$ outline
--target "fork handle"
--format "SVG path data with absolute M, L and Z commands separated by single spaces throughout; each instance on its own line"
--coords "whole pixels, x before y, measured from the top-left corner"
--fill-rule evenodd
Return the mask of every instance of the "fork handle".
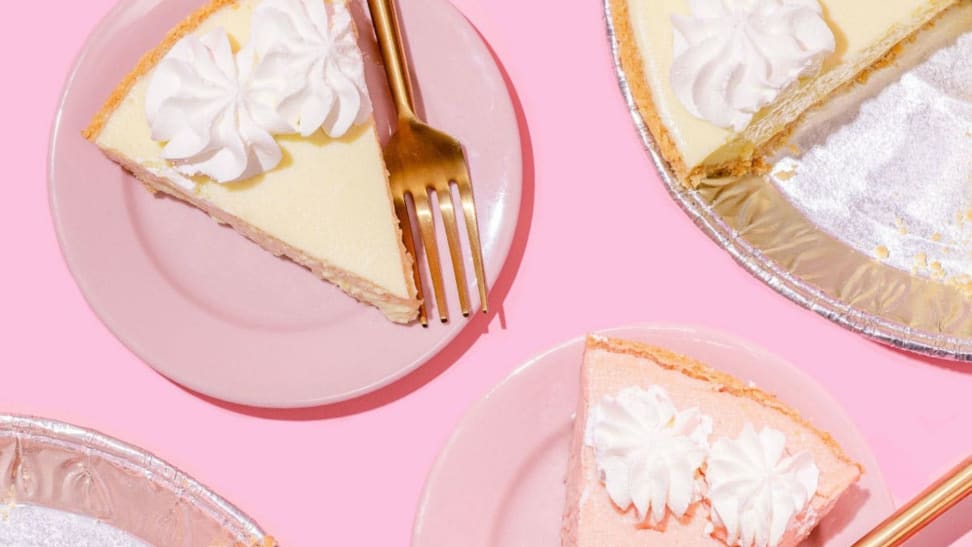
M 853 547 L 890 547 L 899 545 L 916 534 L 922 529 L 964 499 L 972 494 L 972 457 L 970 457 L 904 507 L 886 520 L 865 537 L 855 543 Z
M 415 118 L 413 96 L 408 64 L 402 40 L 400 26 L 398 20 L 395 0 L 368 0 L 373 22 L 384 63 L 388 80 L 397 109 L 400 118 L 404 117 Z

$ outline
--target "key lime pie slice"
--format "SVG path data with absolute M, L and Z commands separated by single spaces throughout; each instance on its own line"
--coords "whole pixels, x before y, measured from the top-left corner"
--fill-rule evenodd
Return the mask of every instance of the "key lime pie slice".
M 212 0 L 170 32 L 160 46 L 145 55 L 114 92 L 83 134 L 149 188 L 184 200 L 233 228 L 274 254 L 286 256 L 360 300 L 378 307 L 390 320 L 406 324 L 416 317 L 419 305 L 411 272 L 412 260 L 404 248 L 391 197 L 364 76 L 364 63 L 351 16 L 344 0 Z
M 758 167 L 762 158 L 784 139 L 791 128 L 807 110 L 821 103 L 846 84 L 865 78 L 867 72 L 891 58 L 909 37 L 960 0 L 609 0 L 622 68 L 627 76 L 631 94 L 662 154 L 678 178 L 692 187 L 706 178 L 742 175 Z
M 830 436 L 820 431 L 774 397 L 721 372 L 665 350 L 625 341 L 592 337 L 587 342 L 582 371 L 581 392 L 570 451 L 562 542 L 563 547 L 711 546 L 716 547 L 792 547 L 802 542 L 834 507 L 839 498 L 861 475 L 861 467 L 850 459 Z

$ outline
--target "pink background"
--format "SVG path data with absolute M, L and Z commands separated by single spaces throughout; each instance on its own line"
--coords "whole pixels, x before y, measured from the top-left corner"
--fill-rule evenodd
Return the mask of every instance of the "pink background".
M 600 1 L 561 2 L 510 0 L 454 0 L 502 59 L 521 109 L 527 173 L 522 224 L 511 259 L 493 295 L 494 315 L 476 318 L 465 333 L 439 357 L 395 386 L 351 403 L 294 413 L 231 408 L 201 399 L 161 378 L 123 347 L 90 311 L 64 265 L 48 212 L 46 177 L 47 141 L 62 81 L 86 35 L 115 0 L 17 2 L 0 23 L 0 72 L 3 76 L 0 142 L 6 173 L 0 209 L 0 245 L 6 256 L 0 269 L 0 361 L 3 365 L 0 411 L 40 415 L 91 427 L 151 450 L 217 490 L 259 521 L 285 545 L 407 545 L 420 492 L 436 454 L 467 407 L 529 357 L 588 330 L 653 320 L 701 324 L 737 333 L 796 363 L 819 381 L 845 406 L 873 447 L 897 501 L 905 501 L 972 451 L 972 367 L 909 356 L 864 340 L 783 299 L 744 272 L 702 234 L 669 199 L 642 149 L 614 80 Z M 964 532 L 972 518 L 972 503 L 924 538 L 923 545 L 937 545 Z

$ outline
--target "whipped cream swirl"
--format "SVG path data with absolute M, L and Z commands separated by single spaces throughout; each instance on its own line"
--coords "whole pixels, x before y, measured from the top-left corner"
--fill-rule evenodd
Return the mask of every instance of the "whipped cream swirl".
M 788 530 L 794 526 L 796 518 L 807 509 L 816 491 L 820 473 L 809 452 L 788 456 L 785 447 L 786 439 L 783 433 L 766 427 L 758 433 L 748 422 L 737 439 L 718 439 L 712 445 L 705 475 L 708 486 L 707 497 L 711 503 L 713 524 L 725 530 L 728 545 L 747 547 L 777 547 Z
M 818 0 L 688 0 L 690 16 L 673 15 L 674 39 L 674 60 L 671 72 L 671 81 L 676 96 L 693 115 L 721 127 L 743 131 L 758 111 L 775 100 L 801 77 L 819 71 L 824 59 L 836 49 L 835 35 L 825 20 Z
M 648 520 L 650 525 L 658 525 L 666 517 L 666 509 L 677 517 L 683 517 L 690 505 L 700 498 L 701 484 L 699 470 L 707 456 L 708 438 L 712 431 L 712 420 L 697 409 L 678 411 L 666 392 L 657 385 L 646 389 L 635 387 L 626 388 L 616 396 L 608 396 L 593 410 L 588 427 L 588 444 L 594 447 L 597 465 L 610 498 L 623 511 L 634 505 L 641 521 Z
M 333 138 L 341 137 L 354 125 L 366 122 L 372 111 L 366 85 L 363 57 L 357 43 L 351 15 L 343 2 L 324 2 L 320 0 L 265 0 L 256 7 L 253 19 L 251 44 L 261 61 L 260 75 L 271 76 L 277 83 L 278 94 L 277 112 L 293 130 L 306 138 L 321 128 Z
M 200 37 L 191 35 L 180 40 L 158 64 L 148 85 L 145 108 L 153 140 L 166 143 L 161 154 L 180 173 L 186 176 L 205 175 L 221 183 L 245 179 L 273 168 L 281 161 L 282 152 L 271 134 L 289 129 L 274 112 L 274 91 L 255 74 L 256 65 L 252 52 L 246 49 L 234 55 L 228 36 L 223 29 L 216 29 Z
M 201 36 L 189 35 L 180 40 L 156 67 L 148 86 L 145 108 L 153 140 L 166 143 L 161 154 L 183 176 L 203 175 L 222 183 L 245 179 L 275 168 L 283 154 L 273 135 L 298 133 L 307 138 L 322 128 L 334 139 L 343 136 L 353 126 L 367 121 L 372 111 L 365 81 L 363 57 L 357 43 L 352 18 L 345 3 L 316 0 L 263 0 L 254 11 L 250 43 L 234 55 L 228 35 L 220 28 Z

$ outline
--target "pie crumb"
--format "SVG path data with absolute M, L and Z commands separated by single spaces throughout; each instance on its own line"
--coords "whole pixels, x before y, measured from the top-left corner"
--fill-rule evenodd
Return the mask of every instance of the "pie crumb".
M 947 283 L 951 286 L 955 288 L 967 298 L 972 298 L 972 278 L 965 276 L 952 279 Z

